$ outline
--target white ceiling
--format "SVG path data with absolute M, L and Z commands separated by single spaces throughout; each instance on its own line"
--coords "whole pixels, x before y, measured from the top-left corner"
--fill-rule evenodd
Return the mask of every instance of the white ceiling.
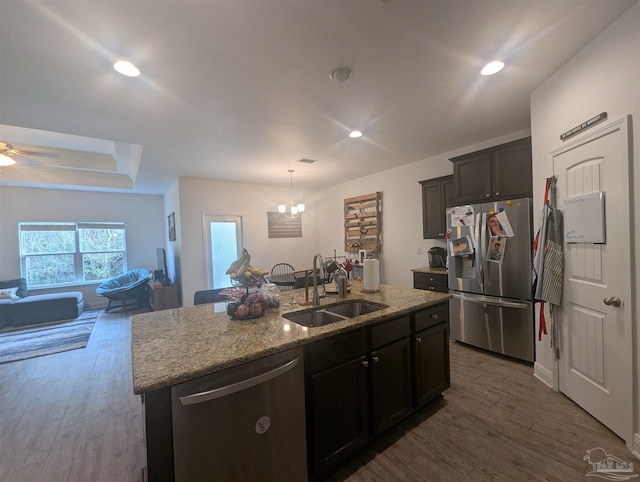
M 0 0 L 0 124 L 110 141 L 144 148 L 129 192 L 162 194 L 178 176 L 193 176 L 252 183 L 289 185 L 288 169 L 294 168 L 294 183 L 315 189 L 345 179 L 377 172 L 528 128 L 530 93 L 637 0 L 343 0 L 57 1 Z M 122 77 L 111 68 L 112 61 L 123 57 L 133 61 L 143 72 L 138 79 Z M 500 74 L 486 78 L 478 75 L 483 64 L 496 57 L 508 64 Z M 353 69 L 353 77 L 339 84 L 328 78 L 331 69 L 342 64 Z M 365 132 L 357 141 L 346 137 L 354 127 Z M 301 158 L 316 159 L 314 164 L 299 164 Z

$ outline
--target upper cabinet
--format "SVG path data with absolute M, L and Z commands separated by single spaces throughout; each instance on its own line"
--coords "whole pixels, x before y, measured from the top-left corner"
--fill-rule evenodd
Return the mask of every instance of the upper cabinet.
M 532 179 L 532 164 L 531 137 L 515 141 L 461 156 L 450 159 L 453 164 L 454 172 L 453 178 L 455 194 L 455 205 L 480 202 L 533 196 Z
M 455 197 L 453 177 L 451 175 L 423 181 L 419 181 L 422 187 L 423 231 L 423 239 L 435 239 L 444 238 L 446 231 L 446 224 L 445 207 L 455 206 Z

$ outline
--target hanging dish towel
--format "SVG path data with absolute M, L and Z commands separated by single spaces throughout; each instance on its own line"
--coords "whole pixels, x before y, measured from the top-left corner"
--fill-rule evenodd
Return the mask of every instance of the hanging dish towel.
M 547 179 L 541 225 L 534 241 L 533 278 L 534 299 L 541 302 L 538 338 L 540 341 L 543 334 L 547 334 L 546 320 L 544 312 L 545 302 L 549 302 L 552 315 L 556 307 L 561 304 L 563 285 L 563 270 L 564 266 L 563 247 L 563 222 L 562 213 L 556 207 L 556 180 L 555 176 Z

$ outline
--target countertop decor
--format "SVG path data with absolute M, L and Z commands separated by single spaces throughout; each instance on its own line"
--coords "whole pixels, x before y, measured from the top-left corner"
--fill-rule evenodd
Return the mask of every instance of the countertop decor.
M 298 303 L 304 300 L 304 289 L 292 290 L 281 295 L 279 308 L 269 309 L 263 317 L 250 320 L 233 320 L 226 314 L 224 307 L 217 313 L 210 304 L 185 307 L 135 315 L 131 319 L 132 357 L 134 393 L 139 394 L 171 386 L 201 376 L 301 345 L 406 313 L 447 301 L 451 296 L 447 294 L 380 284 L 380 291 L 376 293 L 362 293 L 362 283 L 351 281 L 352 290 L 345 300 L 334 296 L 327 296 L 319 301 L 323 306 L 357 299 L 387 305 L 386 309 L 319 327 L 305 328 L 280 316 L 287 312 L 309 310 L 309 306 L 302 306 Z

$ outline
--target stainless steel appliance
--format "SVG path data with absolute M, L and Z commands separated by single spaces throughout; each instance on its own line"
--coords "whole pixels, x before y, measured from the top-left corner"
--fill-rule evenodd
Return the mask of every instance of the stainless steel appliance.
M 531 285 L 532 219 L 532 200 L 528 198 L 447 208 L 448 252 L 448 272 L 449 288 L 453 297 L 450 301 L 450 315 L 451 337 L 468 344 L 527 361 L 534 361 L 534 314 Z M 499 235 L 491 231 L 489 224 L 497 225 L 496 218 L 500 223 L 495 229 L 501 230 Z
M 175 386 L 171 389 L 174 442 L 175 474 L 177 481 L 231 481 L 258 480 L 262 481 L 307 480 L 305 413 L 304 396 L 304 375 L 302 350 L 297 348 Z
M 433 247 L 428 250 L 429 266 L 432 268 L 444 268 L 446 264 L 447 253 L 445 249 L 440 247 Z

